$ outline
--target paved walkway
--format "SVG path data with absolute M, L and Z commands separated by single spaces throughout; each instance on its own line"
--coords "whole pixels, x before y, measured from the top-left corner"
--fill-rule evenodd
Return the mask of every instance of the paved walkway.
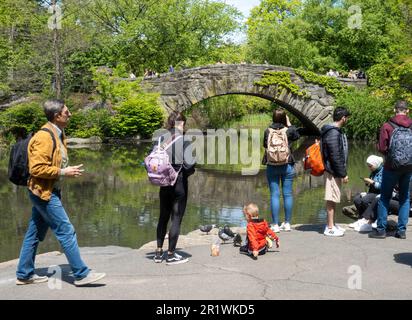
M 44 274 L 50 265 L 61 265 L 63 272 L 63 281 L 60 289 L 52 289 L 55 282 L 34 285 L 18 286 L 14 285 L 15 277 L 16 260 L 0 264 L 0 299 L 7 299 L 213 299 L 395 299 L 412 299 L 412 232 L 407 233 L 407 240 L 400 240 L 390 236 L 384 240 L 369 239 L 366 234 L 361 234 L 348 230 L 343 238 L 328 238 L 322 235 L 322 226 L 297 226 L 291 233 L 280 233 L 281 248 L 262 256 L 256 261 L 238 253 L 238 249 L 228 243 L 221 246 L 221 253 L 219 257 L 210 257 L 210 244 L 216 235 L 202 235 L 199 230 L 179 239 L 180 252 L 190 257 L 189 263 L 167 267 L 166 263 L 156 264 L 152 261 L 154 243 L 150 243 L 137 250 L 119 247 L 81 248 L 83 258 L 91 268 L 108 273 L 107 277 L 97 284 L 82 288 L 75 287 L 64 255 L 54 252 L 38 256 L 37 261 L 38 273 Z

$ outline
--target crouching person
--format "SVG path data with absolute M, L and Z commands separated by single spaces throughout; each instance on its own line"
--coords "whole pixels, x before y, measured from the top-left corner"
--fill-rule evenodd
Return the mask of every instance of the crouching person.
M 78 177 L 82 175 L 82 165 L 74 166 L 68 166 L 68 157 L 64 129 L 67 125 L 71 114 L 62 100 L 49 100 L 44 105 L 44 109 L 48 122 L 33 137 L 28 144 L 28 157 L 30 177 L 28 182 L 29 196 L 32 203 L 32 214 L 21 250 L 16 274 L 17 278 L 16 284 L 20 285 L 47 282 L 49 278 L 36 275 L 34 266 L 36 253 L 39 242 L 43 241 L 49 228 L 53 231 L 61 246 L 71 267 L 75 279 L 74 284 L 78 286 L 86 285 L 104 278 L 105 274 L 92 272 L 81 258 L 75 230 L 69 219 L 61 202 L 61 192 L 60 185 L 61 179 L 68 177 Z
M 244 207 L 243 212 L 247 221 L 247 237 L 245 246 L 240 247 L 240 253 L 249 254 L 252 258 L 257 259 L 258 255 L 265 254 L 268 249 L 271 245 L 271 241 L 275 240 L 277 249 L 279 246 L 279 239 L 277 235 L 271 229 L 267 221 L 263 219 L 259 219 L 259 210 L 257 204 L 251 203 Z M 266 239 L 269 238 L 269 241 Z

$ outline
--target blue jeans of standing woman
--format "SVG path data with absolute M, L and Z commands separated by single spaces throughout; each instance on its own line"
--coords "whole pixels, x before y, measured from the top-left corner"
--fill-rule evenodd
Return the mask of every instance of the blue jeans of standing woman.
M 68 217 L 62 205 L 60 198 L 60 192 L 54 189 L 50 201 L 45 201 L 35 195 L 29 190 L 30 199 L 32 203 L 32 216 L 23 242 L 16 274 L 18 279 L 30 279 L 34 274 L 34 267 L 37 248 L 40 241 L 43 241 L 49 228 L 53 231 L 65 253 L 74 275 L 75 279 L 78 280 L 85 278 L 88 274 L 90 270 L 81 259 L 75 230 Z
M 270 191 L 271 199 L 271 208 L 272 218 L 273 224 L 279 224 L 280 196 L 280 185 L 281 183 L 284 202 L 285 216 L 285 222 L 290 224 L 291 220 L 293 203 L 293 192 L 292 187 L 295 174 L 294 166 L 290 164 L 278 166 L 267 165 L 267 178 Z

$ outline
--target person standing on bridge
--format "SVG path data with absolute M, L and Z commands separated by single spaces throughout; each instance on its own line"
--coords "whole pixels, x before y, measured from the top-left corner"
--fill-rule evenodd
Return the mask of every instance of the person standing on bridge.
M 22 245 L 16 274 L 17 278 L 16 285 L 34 284 L 48 281 L 47 276 L 39 277 L 34 272 L 34 266 L 37 248 L 40 241 L 43 241 L 49 228 L 53 231 L 63 249 L 74 275 L 76 286 L 83 286 L 97 281 L 105 277 L 104 273 L 91 272 L 81 258 L 75 230 L 69 219 L 61 202 L 61 182 L 64 177 L 78 177 L 82 175 L 82 165 L 74 166 L 67 166 L 69 161 L 64 130 L 68 123 L 71 114 L 64 102 L 60 100 L 50 100 L 45 102 L 44 109 L 48 122 L 31 139 L 28 146 L 28 160 L 30 176 L 28 183 L 29 196 L 33 206 L 31 219 Z
M 293 196 L 292 189 L 295 172 L 294 167 L 295 161 L 291 151 L 291 143 L 299 139 L 300 135 L 296 127 L 291 125 L 290 121 L 284 109 L 275 109 L 273 112 L 273 124 L 265 130 L 263 144 L 265 149 L 265 153 L 262 164 L 267 166 L 267 179 L 270 191 L 270 197 L 272 220 L 272 224 L 271 229 L 276 233 L 280 231 L 291 231 L 291 223 L 293 203 Z M 282 190 L 284 202 L 285 216 L 285 220 L 279 227 L 280 195 L 280 182 L 282 185 Z
M 342 183 L 348 183 L 349 179 L 347 174 L 348 144 L 346 136 L 341 129 L 348 121 L 350 114 L 348 110 L 342 107 L 338 107 L 334 110 L 333 117 L 334 123 L 325 125 L 321 129 L 321 147 L 323 160 L 325 168 L 325 176 L 326 180 L 325 191 L 325 196 L 327 215 L 327 224 L 324 231 L 325 236 L 339 237 L 344 235 L 346 230 L 334 224 L 334 215 L 336 207 L 336 203 L 340 203 L 341 197 L 341 193 L 340 189 Z

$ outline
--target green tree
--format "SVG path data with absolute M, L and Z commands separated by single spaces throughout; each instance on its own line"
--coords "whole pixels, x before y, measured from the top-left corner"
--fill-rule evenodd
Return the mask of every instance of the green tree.
M 109 0 L 74 0 L 56 1 L 62 8 L 61 28 L 55 31 L 49 29 L 48 23 L 53 15 L 48 12 L 50 1 L 19 0 L 0 0 L 0 90 L 4 97 L 9 89 L 22 93 L 43 91 L 48 96 L 54 96 L 56 92 L 56 72 L 61 80 L 64 96 L 73 91 L 92 92 L 93 86 L 91 68 L 104 65 L 112 68 L 121 63 L 126 63 L 128 73 L 143 74 L 145 68 L 150 68 L 159 72 L 167 71 L 169 66 L 181 67 L 192 66 L 211 60 L 204 57 L 229 55 L 232 48 L 225 49 L 226 36 L 240 27 L 240 13 L 235 8 L 220 2 L 205 0 L 166 0 L 162 1 L 144 0 Z M 57 62 L 61 67 L 56 69 Z
M 8 87 L 13 91 L 38 91 L 42 86 L 42 78 L 37 65 L 33 62 L 37 57 L 34 46 L 35 42 L 39 39 L 39 33 L 42 28 L 43 23 L 46 23 L 45 17 L 40 14 L 38 6 L 34 1 L 16 0 L 0 0 L 0 83 Z
M 248 35 L 249 52 L 252 57 L 262 61 L 263 59 L 269 62 L 294 67 L 302 67 L 322 72 L 329 68 L 339 69 L 343 71 L 351 69 L 368 69 L 372 66 L 382 61 L 396 59 L 410 52 L 410 43 L 407 36 L 411 31 L 406 32 L 406 26 L 411 24 L 409 16 L 405 17 L 404 9 L 407 1 L 391 0 L 386 1 L 378 0 L 367 0 L 363 1 L 349 0 L 309 0 L 304 2 L 283 0 L 285 1 L 263 1 L 258 7 L 254 9 L 248 23 L 249 28 Z M 349 23 L 354 17 L 354 12 L 348 9 L 353 5 L 357 5 L 361 11 L 361 19 L 359 25 Z M 273 6 L 268 4 L 274 2 Z
M 302 6 L 302 0 L 262 0 L 260 4 L 256 7 L 251 10 L 251 13 L 247 23 L 248 25 L 250 35 L 251 34 L 257 33 L 262 26 L 270 25 L 274 26 L 280 24 L 287 19 L 294 16 L 298 13 Z
M 195 65 L 200 60 L 218 47 L 224 44 L 224 36 L 236 30 L 239 26 L 237 19 L 241 16 L 236 9 L 223 3 L 200 0 L 175 0 L 153 1 L 145 0 L 133 1 L 115 0 L 110 2 L 95 0 L 91 10 L 95 17 L 98 24 L 106 33 L 110 33 L 115 51 L 118 55 L 117 59 L 129 65 L 130 69 L 143 74 L 144 68 L 150 68 L 159 72 L 167 71 L 169 66 L 182 67 Z
M 122 78 L 125 74 L 126 65 L 120 65 L 113 70 L 109 70 L 102 68 L 93 69 L 94 79 L 97 84 L 97 89 L 100 94 L 103 104 L 110 106 L 114 114 L 110 121 L 110 125 L 107 121 L 106 113 L 99 113 L 102 125 L 104 126 L 100 126 L 100 135 L 107 135 L 108 128 L 110 128 L 110 136 L 123 138 L 140 135 L 145 138 L 149 137 L 154 131 L 162 126 L 164 118 L 164 111 L 159 104 L 159 95 L 154 93 L 147 93 L 142 90 L 138 81 L 131 81 Z M 91 121 L 91 128 L 96 127 L 93 123 L 92 117 L 88 117 Z M 88 132 L 89 136 L 93 130 L 89 130 Z M 80 129 L 84 128 L 84 125 L 77 128 Z

